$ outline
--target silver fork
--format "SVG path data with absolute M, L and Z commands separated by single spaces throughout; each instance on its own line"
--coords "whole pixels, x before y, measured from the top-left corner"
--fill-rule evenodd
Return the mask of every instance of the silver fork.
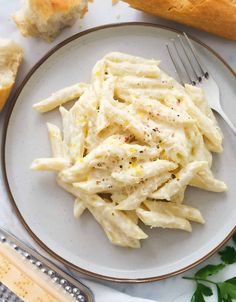
M 192 43 L 186 34 L 187 33 L 183 33 L 184 37 L 182 38 L 179 34 L 178 37 L 179 42 L 178 45 L 174 39 L 171 40 L 173 47 L 171 48 L 169 44 L 166 45 L 169 55 L 174 65 L 182 85 L 187 82 L 193 85 L 200 87 L 204 90 L 207 101 L 210 107 L 220 115 L 228 125 L 231 129 L 235 136 L 236 134 L 236 128 L 235 126 L 222 109 L 220 101 L 220 91 L 218 86 L 214 79 L 202 63 Z

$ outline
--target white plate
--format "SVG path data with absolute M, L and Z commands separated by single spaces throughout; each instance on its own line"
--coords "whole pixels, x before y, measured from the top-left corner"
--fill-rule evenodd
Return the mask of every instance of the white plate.
M 128 24 L 101 28 L 80 34 L 69 39 L 52 51 L 34 68 L 22 85 L 6 126 L 5 157 L 6 175 L 11 193 L 23 222 L 32 236 L 53 256 L 76 269 L 101 278 L 117 281 L 139 282 L 155 280 L 170 276 L 187 269 L 198 263 L 214 252 L 229 236 L 235 227 L 236 216 L 235 205 L 236 188 L 235 184 L 236 166 L 236 139 L 220 118 L 218 120 L 225 136 L 223 153 L 214 157 L 213 170 L 217 176 L 228 184 L 229 189 L 227 193 L 217 194 L 191 189 L 187 190 L 185 202 L 199 208 L 207 221 L 205 225 L 194 224 L 192 234 L 176 230 L 152 229 L 144 229 L 150 235 L 148 240 L 143 241 L 141 249 L 130 249 L 117 247 L 110 244 L 100 227 L 91 216 L 87 213 L 78 220 L 73 217 L 73 198 L 56 185 L 54 173 L 42 173 L 30 171 L 29 167 L 33 159 L 45 156 L 50 156 L 50 149 L 45 122 L 49 121 L 55 123 L 59 123 L 59 115 L 57 110 L 43 115 L 36 112 L 32 109 L 32 104 L 46 97 L 56 90 L 79 81 L 89 80 L 92 68 L 96 61 L 111 51 L 119 51 L 149 58 L 162 59 L 161 67 L 169 73 L 175 76 L 174 69 L 167 54 L 165 44 L 172 38 L 176 37 L 176 32 L 168 29 L 155 26 L 140 24 Z M 220 86 L 222 102 L 224 109 L 231 119 L 236 123 L 235 112 L 236 80 L 231 70 L 211 51 L 199 43 L 194 42 L 202 58 Z

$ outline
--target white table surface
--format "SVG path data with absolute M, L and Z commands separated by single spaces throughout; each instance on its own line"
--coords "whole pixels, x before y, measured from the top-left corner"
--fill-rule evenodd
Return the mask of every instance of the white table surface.
M 94 0 L 95 3 L 89 5 L 89 13 L 87 13 L 83 20 L 79 20 L 74 26 L 63 31 L 61 35 L 52 43 L 49 44 L 40 40 L 31 38 L 27 39 L 22 37 L 10 17 L 13 12 L 21 6 L 20 0 L 0 0 L 0 37 L 9 37 L 20 43 L 24 49 L 25 53 L 24 60 L 17 78 L 15 88 L 17 87 L 31 67 L 51 48 L 71 35 L 89 28 L 105 24 L 121 22 L 137 21 L 157 23 L 180 29 L 198 38 L 218 52 L 233 69 L 236 70 L 236 43 L 205 33 L 190 28 L 170 21 L 165 21 L 153 16 L 142 13 L 130 8 L 125 3 L 119 3 L 113 7 L 110 0 Z M 148 298 L 162 302 L 172 302 L 170 301 L 181 302 L 190 301 L 190 296 L 195 286 L 190 282 L 182 279 L 182 275 L 191 275 L 202 266 L 211 263 L 218 263 L 219 257 L 215 255 L 196 268 L 184 274 L 161 281 L 143 284 L 117 284 L 110 282 L 101 282 L 123 292 L 136 296 Z M 17 236 L 34 246 L 36 245 L 26 232 L 16 217 L 10 204 L 2 178 L 2 173 L 0 170 L 0 224 Z M 222 280 L 236 275 L 236 265 L 232 265 L 216 277 Z M 4 117 L 6 110 L 0 116 L 0 136 L 2 131 Z M 215 298 L 211 298 L 206 301 L 216 301 Z

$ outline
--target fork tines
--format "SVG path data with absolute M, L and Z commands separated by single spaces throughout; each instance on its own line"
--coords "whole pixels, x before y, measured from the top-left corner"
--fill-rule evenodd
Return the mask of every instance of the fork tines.
M 181 84 L 189 82 L 194 85 L 201 82 L 203 78 L 208 78 L 209 74 L 207 70 L 203 65 L 193 45 L 193 44 L 185 33 L 183 33 L 183 37 L 180 35 L 178 35 L 178 41 L 171 39 L 172 46 L 169 44 L 166 45 L 168 52 L 178 74 Z

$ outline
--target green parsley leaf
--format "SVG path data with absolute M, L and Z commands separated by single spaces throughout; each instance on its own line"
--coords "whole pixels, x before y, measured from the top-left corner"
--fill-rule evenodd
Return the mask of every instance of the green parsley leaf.
M 236 277 L 234 277 L 232 278 L 227 280 L 224 282 L 230 283 L 234 285 L 236 285 Z
M 225 264 L 219 264 L 217 265 L 208 265 L 204 267 L 195 273 L 195 277 L 200 278 L 206 279 L 209 276 L 217 274 L 218 272 L 222 270 L 225 266 Z
M 205 300 L 203 296 L 201 291 L 197 285 L 197 288 L 194 293 L 191 299 L 191 302 L 205 302 Z
M 229 296 L 227 299 L 223 299 L 223 302 L 233 302 L 233 301 Z
M 201 283 L 198 283 L 198 288 L 204 296 L 209 296 L 213 295 L 212 289 L 209 287 L 208 287 Z
M 236 285 L 227 281 L 223 282 L 218 283 L 218 284 L 222 298 L 226 300 L 226 302 L 228 298 L 236 299 Z
M 231 264 L 236 263 L 236 251 L 233 247 L 229 246 L 226 246 L 223 250 L 219 252 L 219 255 L 221 255 L 221 260 L 225 262 L 227 264 Z
M 204 296 L 209 296 L 213 295 L 212 289 L 208 287 L 201 283 L 197 283 L 197 287 L 191 299 L 191 302 L 205 302 Z
M 232 237 L 234 243 L 236 244 L 236 232 Z

